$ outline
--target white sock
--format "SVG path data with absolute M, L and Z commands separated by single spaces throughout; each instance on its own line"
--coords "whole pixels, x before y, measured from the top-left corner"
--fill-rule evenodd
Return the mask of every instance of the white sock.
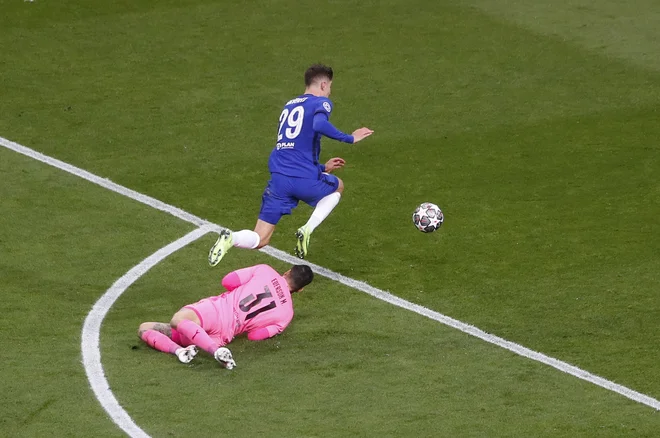
M 259 234 L 254 231 L 248 230 L 243 230 L 232 233 L 233 245 L 235 247 L 250 249 L 254 249 L 258 246 L 260 242 L 260 238 Z
M 324 220 L 325 220 L 332 210 L 336 207 L 340 200 L 341 195 L 338 191 L 333 193 L 323 198 L 318 202 L 316 207 L 308 221 L 305 225 L 310 229 L 310 232 L 313 232 L 318 225 Z

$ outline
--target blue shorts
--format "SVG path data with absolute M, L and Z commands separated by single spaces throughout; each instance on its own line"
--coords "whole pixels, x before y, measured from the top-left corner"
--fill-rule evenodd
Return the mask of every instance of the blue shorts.
M 259 215 L 259 219 L 271 224 L 276 225 L 283 215 L 291 214 L 292 210 L 297 206 L 299 201 L 302 201 L 313 207 L 324 197 L 335 192 L 339 185 L 339 181 L 337 177 L 323 172 L 320 179 L 311 179 L 291 177 L 276 173 L 273 173 L 262 196 L 262 203 Z

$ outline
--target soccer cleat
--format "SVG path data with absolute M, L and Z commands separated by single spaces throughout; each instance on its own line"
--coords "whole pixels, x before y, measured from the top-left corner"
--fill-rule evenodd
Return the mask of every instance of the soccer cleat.
M 176 355 L 181 363 L 187 363 L 191 362 L 196 355 L 198 351 L 194 344 L 184 348 L 181 348 L 176 351 Z
M 225 229 L 220 232 L 220 236 L 210 250 L 208 257 L 209 264 L 212 266 L 216 266 L 221 260 L 233 245 L 233 237 L 231 231 Z
M 231 352 L 227 347 L 221 347 L 216 350 L 214 354 L 214 358 L 225 368 L 230 370 L 234 368 L 236 365 Z
M 303 259 L 307 256 L 311 232 L 307 226 L 304 226 L 299 228 L 295 234 L 297 240 L 296 245 L 294 252 L 298 258 Z

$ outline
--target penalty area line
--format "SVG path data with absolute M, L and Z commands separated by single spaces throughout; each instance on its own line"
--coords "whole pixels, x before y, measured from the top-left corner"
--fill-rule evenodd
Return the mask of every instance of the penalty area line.
M 132 419 L 119 403 L 112 391 L 105 375 L 101 359 L 100 340 L 100 332 L 102 323 L 109 310 L 120 296 L 136 281 L 157 264 L 173 253 L 215 229 L 214 225 L 205 225 L 190 232 L 184 236 L 158 250 L 131 269 L 114 283 L 96 302 L 87 316 L 83 325 L 81 340 L 82 361 L 89 383 L 96 398 L 115 424 L 127 434 L 134 438 L 146 438 L 150 437 Z
M 620 385 L 572 365 L 491 334 L 485 332 L 478 328 L 422 306 L 412 303 L 361 281 L 355 280 L 318 265 L 304 261 L 318 274 L 391 304 L 434 320 L 524 357 L 540 362 L 568 374 L 660 411 L 660 401 L 649 396 Z M 218 231 L 224 228 L 173 206 L 115 183 L 69 164 L 38 152 L 19 144 L 0 137 L 0 145 L 19 153 L 70 173 L 147 205 L 199 226 L 209 226 L 212 231 Z M 281 261 L 295 264 L 301 261 L 278 249 L 266 245 L 261 251 Z

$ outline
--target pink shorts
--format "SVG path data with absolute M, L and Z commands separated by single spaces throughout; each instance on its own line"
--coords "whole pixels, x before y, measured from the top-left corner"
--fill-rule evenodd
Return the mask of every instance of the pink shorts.
M 203 299 L 193 304 L 184 306 L 184 308 L 193 310 L 196 314 L 200 321 L 200 325 L 214 341 L 221 345 L 226 345 L 233 339 L 234 335 L 232 330 L 233 314 L 225 312 L 222 305 L 223 301 L 218 296 Z M 174 329 L 172 329 L 172 340 L 178 344 L 184 346 L 192 345 L 192 341 Z

